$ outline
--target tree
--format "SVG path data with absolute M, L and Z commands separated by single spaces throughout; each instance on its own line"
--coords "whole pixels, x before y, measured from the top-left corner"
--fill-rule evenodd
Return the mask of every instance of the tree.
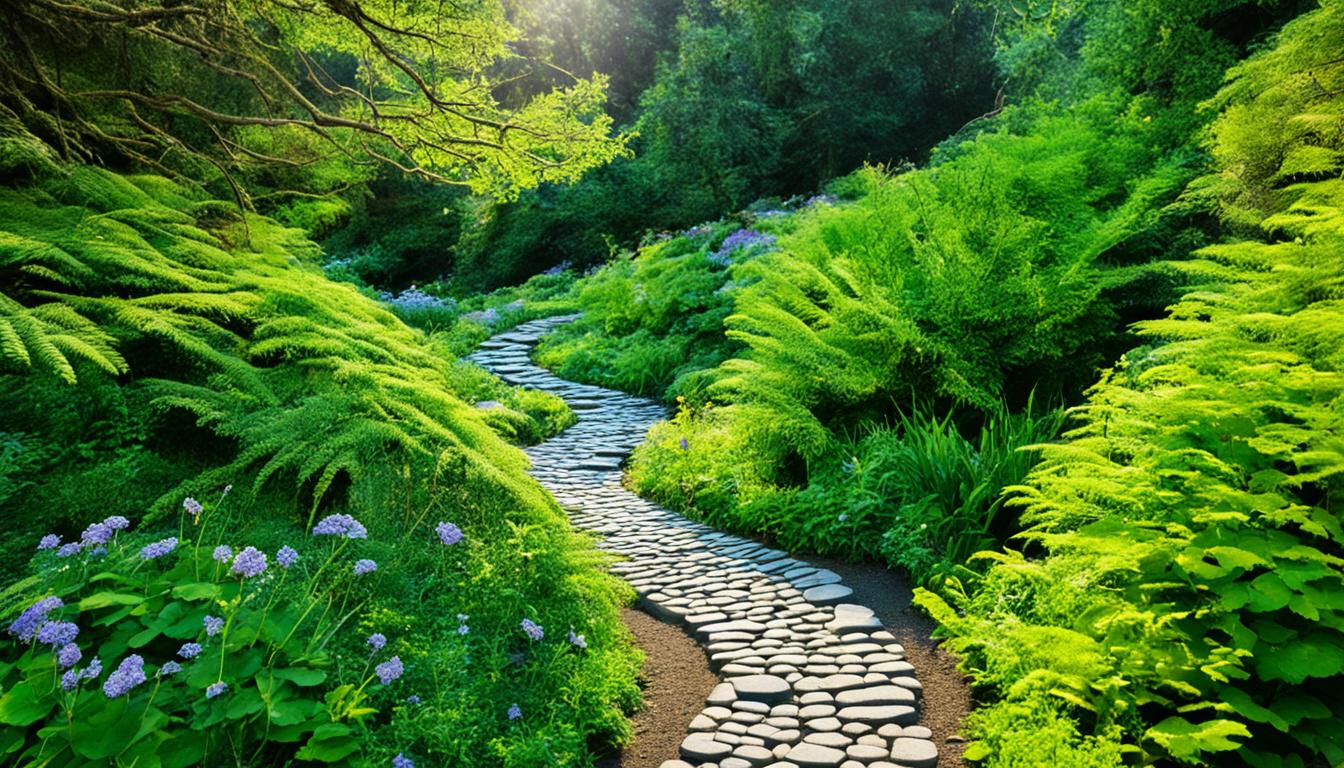
M 516 34 L 498 0 L 462 0 L 453 3 L 376 0 L 290 0 L 266 3 L 226 0 L 21 0 L 9 6 L 0 40 L 0 101 L 30 132 L 52 144 L 68 160 L 105 164 L 129 161 L 179 179 L 225 182 L 241 205 L 251 206 L 247 176 L 275 184 L 297 176 L 328 192 L 362 173 L 357 168 L 384 163 L 409 174 L 506 198 L 546 181 L 569 181 L 623 153 L 627 136 L 611 134 L 611 120 L 603 112 L 605 78 L 596 75 L 515 103 L 500 103 L 498 63 L 514 57 L 508 46 Z

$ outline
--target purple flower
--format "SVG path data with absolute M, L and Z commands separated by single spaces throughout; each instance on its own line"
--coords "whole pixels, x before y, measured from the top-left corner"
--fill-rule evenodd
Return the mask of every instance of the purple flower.
M 119 531 L 128 528 L 130 523 L 126 517 L 118 515 L 114 515 L 105 519 L 101 524 L 114 531 Z
M 457 618 L 459 625 L 457 631 L 459 635 L 465 635 L 469 633 L 469 627 L 467 623 L 469 616 L 466 614 L 458 613 Z
M 684 451 L 689 449 L 689 443 L 687 437 L 681 437 L 679 442 L 680 448 Z
M 61 542 L 61 537 L 55 534 L 48 534 L 41 538 L 37 547 L 39 551 L 49 550 L 57 548 Z
M 81 675 L 79 671 L 74 669 L 69 669 L 62 675 L 60 683 L 62 690 L 66 691 L 70 691 L 77 687 L 81 679 Z
M 76 665 L 82 659 L 82 652 L 78 646 L 72 642 L 61 647 L 57 653 L 57 661 L 61 669 L 67 669 Z
M 218 617 L 208 615 L 203 618 L 203 623 L 207 636 L 215 636 L 221 631 L 224 625 L 223 619 Z
M 513 703 L 507 711 L 508 720 L 516 720 L 522 718 L 522 713 L 521 709 L 517 703 Z
M 360 559 L 355 562 L 353 568 L 354 575 L 358 576 L 373 572 L 377 570 L 377 565 L 375 561 L 368 559 Z
M 543 627 L 529 619 L 525 618 L 521 623 L 521 627 L 531 640 L 536 641 L 541 640 L 544 635 Z
M 27 643 L 32 641 L 42 626 L 47 623 L 47 615 L 52 611 L 63 607 L 64 603 L 59 597 L 51 596 L 38 601 L 23 612 L 8 628 L 9 633 L 18 637 L 20 641 Z
M 455 545 L 463 540 L 464 534 L 458 526 L 450 522 L 439 522 L 435 529 L 442 543 L 447 546 Z
M 568 634 L 568 641 L 573 645 L 581 649 L 587 649 L 587 644 L 586 639 L 584 635 L 575 633 L 572 627 L 571 627 Z
M 81 550 L 82 546 L 79 542 L 72 542 L 63 545 L 56 551 L 56 556 L 63 558 L 70 557 L 76 554 Z
M 48 621 L 41 626 L 36 634 L 36 638 L 40 643 L 54 647 L 61 647 L 73 642 L 80 632 L 76 624 L 69 622 L 62 622 Z
M 259 575 L 267 569 L 267 555 L 254 547 L 248 546 L 235 557 L 231 570 L 235 575 L 239 575 L 245 578 L 250 578 Z
M 157 673 L 159 677 L 166 677 L 180 672 L 182 668 L 178 662 L 170 660 L 164 663 L 160 668 Z
M 126 694 L 147 679 L 143 670 L 143 659 L 138 655 L 132 654 L 124 659 L 115 671 L 111 673 L 105 682 L 103 688 L 105 696 L 110 699 L 116 698 Z
M 202 650 L 202 646 L 194 642 L 188 642 L 180 647 L 177 653 L 178 656 L 189 660 L 194 658 L 200 654 Z
M 280 548 L 276 554 L 276 560 L 283 568 L 288 568 L 295 564 L 299 558 L 299 554 L 292 547 L 285 545 Z
M 161 557 L 170 553 L 176 548 L 179 540 L 175 537 L 169 537 L 156 542 L 152 543 L 142 548 L 140 552 L 140 557 L 144 560 L 151 560 Z
M 222 544 L 214 548 L 212 555 L 212 559 L 221 563 L 227 563 L 233 558 L 233 550 L 227 545 Z
M 187 497 L 183 503 L 184 510 L 194 516 L 198 516 L 203 512 L 203 508 L 202 504 L 192 497 Z
M 212 699 L 227 691 L 228 687 L 229 687 L 227 683 L 221 681 L 210 685 L 206 690 L 205 694 L 207 699 Z
M 81 543 L 85 546 L 94 546 L 107 543 L 114 533 L 113 529 L 101 522 L 90 524 L 84 531 L 81 536 Z
M 101 661 L 99 657 L 94 657 L 87 668 L 81 674 L 81 678 L 88 680 L 95 679 L 101 675 L 103 669 Z
M 421 699 L 418 695 L 412 694 L 411 696 L 407 697 L 406 702 L 412 705 L 417 705 L 421 703 Z
M 401 677 L 404 671 L 404 667 L 399 657 L 393 656 L 391 659 L 375 667 L 375 673 L 383 685 L 387 685 Z
M 367 643 L 375 650 L 381 650 L 386 645 L 387 639 L 382 633 L 374 633 L 367 638 Z
M 358 539 L 367 538 L 367 529 L 350 515 L 329 515 L 317 523 L 312 530 L 312 535 L 330 535 L 341 536 L 351 539 Z
M 411 759 L 406 757 L 403 753 L 398 753 L 392 760 L 393 768 L 415 768 L 415 764 Z

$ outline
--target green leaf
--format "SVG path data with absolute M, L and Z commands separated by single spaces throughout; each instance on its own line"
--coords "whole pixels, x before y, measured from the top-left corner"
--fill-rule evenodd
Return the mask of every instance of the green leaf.
M 145 598 L 139 594 L 107 592 L 99 592 L 83 599 L 77 605 L 77 609 L 82 612 L 113 606 L 135 606 L 144 602 Z
M 994 753 L 985 741 L 975 741 L 968 744 L 963 754 L 963 759 L 970 761 L 981 761 L 987 759 Z
M 212 600 L 218 597 L 220 593 L 220 588 L 218 584 L 206 582 L 193 582 L 177 585 L 172 590 L 172 595 L 177 598 L 190 601 Z
M 1196 760 L 1203 752 L 1217 752 L 1237 749 L 1242 745 L 1232 737 L 1250 738 L 1250 732 L 1243 723 L 1227 720 L 1214 720 L 1196 724 L 1179 717 L 1170 717 L 1149 729 L 1147 735 L 1173 757 L 1182 760 Z
M 1333 633 L 1314 631 L 1284 645 L 1258 651 L 1255 658 L 1257 672 L 1264 680 L 1282 680 L 1292 684 L 1299 684 L 1308 678 L 1327 678 L 1344 673 L 1344 643 Z
M 327 673 L 322 670 L 300 667 L 291 667 L 275 670 L 273 674 L 277 679 L 288 680 L 302 687 L 319 685 L 327 679 Z
M 329 763 L 338 761 L 350 755 L 359 748 L 359 739 L 354 736 L 354 730 L 346 725 L 338 723 L 326 723 L 316 729 L 305 746 L 296 754 L 296 758 L 303 760 L 312 760 Z
M 0 724 L 25 727 L 43 718 L 56 706 L 55 699 L 44 699 L 38 696 L 32 684 L 28 682 L 20 682 L 0 697 Z

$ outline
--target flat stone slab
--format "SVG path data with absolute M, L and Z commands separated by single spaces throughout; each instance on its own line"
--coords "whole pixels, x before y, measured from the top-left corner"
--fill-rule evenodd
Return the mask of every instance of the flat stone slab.
M 739 699 L 770 704 L 784 701 L 790 698 L 792 693 L 791 687 L 785 679 L 770 675 L 751 675 L 729 679 Z
M 839 749 L 808 743 L 803 743 L 789 750 L 785 756 L 789 762 L 796 764 L 800 768 L 835 768 L 846 759 L 846 754 Z
M 923 739 L 900 737 L 893 741 L 890 755 L 891 759 L 899 765 L 910 768 L 936 768 L 938 755 L 937 747 L 930 741 Z

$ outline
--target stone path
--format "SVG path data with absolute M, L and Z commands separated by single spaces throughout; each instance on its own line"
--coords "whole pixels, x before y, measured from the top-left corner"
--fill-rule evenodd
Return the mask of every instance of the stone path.
M 722 681 L 712 692 L 703 711 L 690 722 L 679 755 L 669 755 L 662 768 L 934 768 L 938 754 L 928 729 L 917 725 L 921 688 L 902 648 L 868 608 L 846 602 L 851 593 L 839 576 L 752 541 L 715 530 L 642 499 L 621 486 L 621 461 L 667 411 L 652 401 L 607 389 L 565 381 L 530 362 L 529 351 L 542 335 L 573 317 L 536 319 L 488 340 L 469 358 L 511 383 L 562 395 L 579 416 L 578 423 L 557 437 L 526 451 L 533 462 L 532 475 L 555 496 L 577 527 L 602 535 L 601 548 L 628 558 L 611 567 L 638 591 L 641 607 L 661 619 L 681 625 L 703 645 Z

